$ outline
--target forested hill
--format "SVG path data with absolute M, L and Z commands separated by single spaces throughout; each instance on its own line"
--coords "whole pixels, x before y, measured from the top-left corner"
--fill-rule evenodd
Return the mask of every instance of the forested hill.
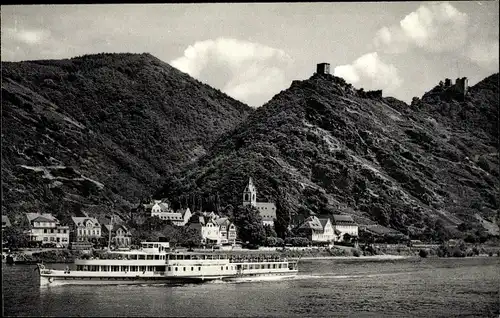
M 198 159 L 222 133 L 231 130 L 245 119 L 254 109 L 196 80 L 148 54 L 97 54 L 61 60 L 14 62 L 2 62 L 2 212 L 15 219 L 25 212 L 50 212 L 65 220 L 70 216 L 86 212 L 92 215 L 109 212 L 114 200 L 116 208 L 124 211 L 150 195 L 161 183 L 161 178 Z
M 447 98 L 443 95 L 427 93 L 420 99 L 416 98 L 411 105 L 390 97 L 383 97 L 379 91 L 367 92 L 353 87 L 340 78 L 329 75 L 314 75 L 305 81 L 294 81 L 290 88 L 276 95 L 266 104 L 250 115 L 247 120 L 214 146 L 209 154 L 180 173 L 173 175 L 158 193 L 157 197 L 169 197 L 177 204 L 191 203 L 193 197 L 204 197 L 205 208 L 210 209 L 218 192 L 222 210 L 227 205 L 239 205 L 248 177 L 252 176 L 258 189 L 257 201 L 275 201 L 278 206 L 278 224 L 285 225 L 296 222 L 313 212 L 317 214 L 350 213 L 359 223 L 377 223 L 397 229 L 413 236 L 455 235 L 459 224 L 465 223 L 481 231 L 488 227 L 494 233 L 499 204 L 498 109 L 498 73 L 472 87 L 464 101 Z

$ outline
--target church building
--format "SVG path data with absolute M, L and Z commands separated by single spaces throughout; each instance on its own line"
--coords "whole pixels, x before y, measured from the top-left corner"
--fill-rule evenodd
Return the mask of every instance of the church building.
M 243 193 L 243 206 L 250 205 L 256 207 L 262 217 L 262 221 L 264 225 L 274 226 L 274 220 L 276 217 L 276 207 L 274 203 L 270 202 L 257 202 L 256 199 L 257 190 L 253 183 L 251 176 L 249 182 L 245 189 Z

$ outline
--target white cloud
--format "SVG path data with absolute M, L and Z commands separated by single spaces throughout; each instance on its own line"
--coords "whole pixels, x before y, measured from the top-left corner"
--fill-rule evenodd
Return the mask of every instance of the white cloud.
M 484 68 L 493 71 L 498 71 L 499 63 L 499 42 L 494 40 L 487 42 L 473 42 L 468 48 L 465 54 L 471 61 Z
M 43 41 L 50 37 L 50 31 L 46 30 L 20 30 L 16 28 L 6 28 L 2 30 L 2 39 L 5 35 L 6 39 L 10 39 L 30 45 L 34 45 L 39 44 Z
M 344 78 L 348 82 L 355 84 L 358 88 L 362 87 L 366 89 L 383 89 L 389 92 L 392 92 L 402 84 L 402 80 L 399 76 L 397 68 L 393 65 L 384 63 L 378 56 L 377 52 L 371 52 L 360 57 L 350 64 L 335 67 L 333 75 Z
M 292 59 L 284 51 L 256 43 L 227 38 L 219 38 L 215 40 L 198 41 L 186 49 L 183 56 L 171 61 L 171 65 L 184 72 L 208 84 L 218 88 L 234 98 L 238 99 L 252 106 L 259 106 L 270 99 L 276 92 L 288 86 L 286 79 L 285 72 L 291 65 Z
M 400 21 L 399 26 L 383 27 L 377 33 L 374 40 L 376 47 L 382 49 L 386 52 L 395 53 L 400 53 L 408 49 L 409 45 L 418 47 L 430 52 L 439 52 L 452 51 L 464 46 L 467 40 L 468 18 L 467 14 L 459 11 L 447 2 L 443 3 L 420 6 L 416 11 L 410 13 Z

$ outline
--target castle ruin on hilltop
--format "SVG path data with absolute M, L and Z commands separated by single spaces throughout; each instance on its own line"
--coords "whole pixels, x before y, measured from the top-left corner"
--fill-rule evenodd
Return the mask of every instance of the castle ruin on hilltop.
M 330 74 L 330 64 L 328 63 L 319 63 L 318 65 L 317 63 L 317 68 L 316 73 L 319 74 Z
M 334 82 L 338 87 L 343 90 L 336 92 L 343 96 L 345 92 L 346 93 L 351 95 L 355 95 L 363 98 L 378 99 L 382 98 L 382 90 L 365 91 L 361 88 L 357 90 L 351 84 L 346 82 L 343 78 L 334 76 L 330 74 L 330 63 L 319 63 L 316 68 L 316 72 L 314 73 L 312 78 L 318 78 L 316 77 L 326 78 Z M 292 85 L 294 84 L 292 81 Z
M 454 85 L 452 85 L 452 83 L 451 79 L 447 78 L 445 79 L 444 86 L 445 91 L 447 91 L 453 94 L 457 97 L 461 99 L 464 99 L 468 91 L 468 81 L 467 77 L 462 77 L 464 78 L 457 78 Z

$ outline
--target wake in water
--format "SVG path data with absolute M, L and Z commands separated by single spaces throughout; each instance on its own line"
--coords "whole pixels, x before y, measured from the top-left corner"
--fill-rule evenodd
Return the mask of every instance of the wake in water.
M 317 279 L 330 279 L 328 278 L 337 279 L 362 278 L 368 278 L 386 276 L 390 276 L 408 274 L 411 272 L 400 272 L 398 273 L 387 273 L 365 274 L 357 274 L 349 275 L 319 274 L 309 274 L 299 275 L 294 278 L 298 280 Z

